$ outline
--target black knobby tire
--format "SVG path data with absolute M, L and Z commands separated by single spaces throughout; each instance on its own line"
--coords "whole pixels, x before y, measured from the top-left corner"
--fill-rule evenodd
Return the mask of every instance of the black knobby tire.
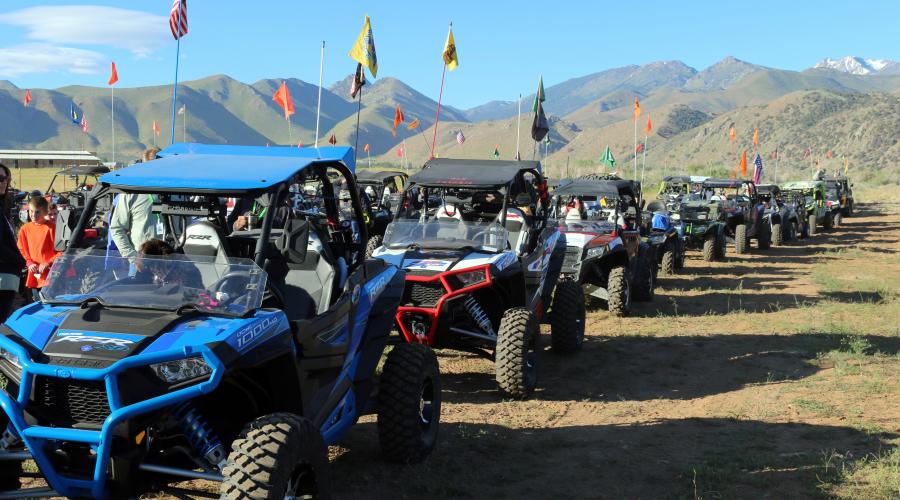
M 661 261 L 661 271 L 664 276 L 673 276 L 676 272 L 676 258 L 675 245 L 671 244 L 667 246 Z
M 540 330 L 538 321 L 532 312 L 524 308 L 509 308 L 502 317 L 498 334 L 495 355 L 496 380 L 502 392 L 514 398 L 523 398 L 532 392 L 536 386 L 537 376 L 536 367 Z
M 367 242 L 365 252 L 365 258 L 367 259 L 372 258 L 372 255 L 376 249 L 382 245 L 383 240 L 383 236 L 377 234 L 371 236 Z
M 561 279 L 557 284 L 550 311 L 551 333 L 551 344 L 553 352 L 563 354 L 574 353 L 581 349 L 583 342 L 585 330 L 585 298 L 582 286 L 570 279 Z
M 319 431 L 310 420 L 290 413 L 274 413 L 260 417 L 248 424 L 234 442 L 226 464 L 222 471 L 224 479 L 220 486 L 220 498 L 229 500 L 246 499 L 282 499 L 288 496 L 319 499 L 331 497 L 331 482 L 327 448 Z M 289 491 L 291 485 L 297 488 Z
M 636 274 L 636 279 L 633 288 L 633 301 L 648 302 L 653 300 L 655 289 L 655 271 L 656 263 L 650 251 L 640 253 L 638 258 Z
M 833 226 L 836 227 L 840 227 L 842 223 L 843 216 L 841 212 L 837 212 L 834 216 L 833 222 Z
M 735 228 L 734 241 L 735 239 L 735 253 L 740 255 L 748 253 L 748 249 L 747 226 L 744 224 L 738 224 Z
M 718 239 L 715 234 L 711 234 L 706 236 L 704 240 L 702 251 L 703 259 L 708 262 L 712 262 L 716 260 L 716 254 L 717 246 L 716 244 Z
M 619 266 L 611 269 L 608 276 L 607 283 L 607 289 L 608 295 L 607 306 L 611 315 L 618 317 L 627 317 L 630 313 L 631 298 L 630 281 L 626 266 Z
M 823 224 L 823 228 L 826 230 L 830 230 L 834 228 L 834 223 L 833 214 L 831 213 L 827 213 L 824 220 Z
M 723 227 L 722 230 L 718 231 L 716 237 L 717 244 L 716 247 L 716 260 L 724 261 L 726 255 L 727 249 L 727 241 L 725 233 Z
M 777 247 L 783 245 L 783 239 L 782 224 L 773 224 L 772 227 L 772 245 Z
M 22 461 L 3 461 L 0 467 L 0 491 L 12 491 L 17 490 L 21 487 L 20 482 L 20 478 L 22 474 Z M 0 409 L 0 437 L 6 431 L 8 424 L 8 419 L 4 413 Z
M 768 223 L 763 223 L 763 225 L 758 228 L 757 240 L 757 244 L 758 248 L 762 250 L 769 249 L 771 245 L 772 234 L 772 230 Z
M 816 235 L 817 231 L 816 222 L 816 216 L 813 214 L 808 216 L 807 231 L 807 236 L 810 237 Z
M 683 240 L 679 238 L 676 247 L 676 253 L 677 257 L 675 260 L 675 269 L 683 269 L 685 264 L 686 254 L 685 244 Z
M 414 463 L 422 461 L 431 453 L 437 441 L 441 407 L 441 388 L 438 363 L 435 353 L 430 347 L 416 344 L 398 344 L 389 352 L 380 377 L 378 399 L 378 432 L 382 453 L 387 460 L 400 463 Z

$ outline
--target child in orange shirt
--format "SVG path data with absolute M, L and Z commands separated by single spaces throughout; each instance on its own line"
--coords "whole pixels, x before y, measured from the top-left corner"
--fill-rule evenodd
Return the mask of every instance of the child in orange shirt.
M 55 225 L 46 220 L 50 210 L 49 203 L 44 197 L 36 196 L 29 201 L 29 214 L 31 221 L 22 226 L 19 232 L 17 245 L 19 250 L 26 262 L 27 272 L 26 287 L 31 289 L 35 301 L 40 299 L 39 293 L 44 284 L 53 261 L 60 253 L 56 252 L 54 243 L 55 235 Z

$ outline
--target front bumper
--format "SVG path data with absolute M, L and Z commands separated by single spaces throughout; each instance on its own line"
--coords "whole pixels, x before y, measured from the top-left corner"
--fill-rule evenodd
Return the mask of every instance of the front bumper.
M 66 497 L 106 498 L 108 494 L 106 486 L 108 472 L 110 468 L 113 433 L 117 426 L 130 419 L 207 394 L 217 387 L 224 374 L 224 365 L 207 345 L 193 346 L 123 359 L 108 367 L 101 369 L 77 368 L 41 364 L 30 360 L 25 348 L 8 338 L 0 336 L 0 348 L 18 356 L 22 371 L 19 381 L 12 381 L 19 391 L 0 390 L 0 407 L 9 419 L 12 429 L 24 443 L 41 472 L 55 491 Z M 68 383 L 93 383 L 105 388 L 109 413 L 99 430 L 38 425 L 28 410 L 37 377 Z M 202 356 L 212 369 L 211 375 L 198 383 L 130 404 L 123 404 L 119 384 L 119 377 L 128 370 L 197 355 Z M 51 459 L 52 452 L 64 445 L 89 446 L 95 459 L 92 477 L 70 475 L 59 472 Z

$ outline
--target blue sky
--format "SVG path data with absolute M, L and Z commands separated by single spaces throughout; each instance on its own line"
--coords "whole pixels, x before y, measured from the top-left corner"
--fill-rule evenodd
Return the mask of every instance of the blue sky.
M 443 102 L 465 109 L 491 100 L 513 100 L 520 93 L 532 93 L 541 72 L 547 85 L 617 66 L 678 59 L 700 70 L 729 55 L 764 66 L 802 70 L 825 58 L 849 55 L 900 60 L 900 2 L 894 1 L 686 1 L 605 2 L 597 1 L 530 2 L 495 0 L 435 2 L 383 1 L 304 2 L 284 0 L 188 0 L 190 31 L 182 45 L 181 80 L 223 73 L 246 82 L 275 77 L 295 77 L 314 83 L 318 80 L 320 42 L 326 40 L 325 86 L 349 74 L 355 67 L 347 54 L 361 28 L 364 14 L 371 15 L 379 63 L 379 76 L 396 76 L 432 98 L 437 98 L 442 68 L 440 57 L 449 21 L 453 21 L 461 67 L 448 73 Z M 171 0 L 94 1 L 90 2 L 54 1 L 4 2 L 0 8 L 0 79 L 7 79 L 23 88 L 52 88 L 71 84 L 105 85 L 110 60 L 116 60 L 122 87 L 172 83 L 175 46 L 166 22 Z

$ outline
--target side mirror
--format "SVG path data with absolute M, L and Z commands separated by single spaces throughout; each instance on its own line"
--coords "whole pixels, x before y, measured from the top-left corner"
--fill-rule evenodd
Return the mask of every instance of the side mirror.
M 275 243 L 276 249 L 287 259 L 289 263 L 299 264 L 304 262 L 306 258 L 309 238 L 309 223 L 305 219 L 297 218 L 291 218 L 286 223 L 283 232 L 277 239 Z

